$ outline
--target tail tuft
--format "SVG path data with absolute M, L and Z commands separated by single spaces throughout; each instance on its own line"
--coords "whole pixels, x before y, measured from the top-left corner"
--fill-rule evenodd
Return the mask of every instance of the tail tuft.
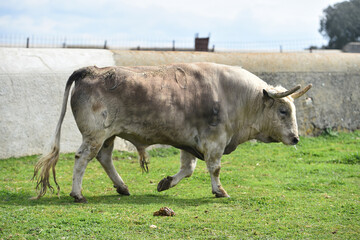
M 59 157 L 59 149 L 57 146 L 53 146 L 51 152 L 46 155 L 42 156 L 36 164 L 34 170 L 34 174 L 32 180 L 36 179 L 37 183 L 36 188 L 39 192 L 37 197 L 33 199 L 38 199 L 45 195 L 45 194 L 49 188 L 51 192 L 54 192 L 54 188 L 51 186 L 50 181 L 50 170 L 52 170 L 53 174 L 53 178 L 57 188 L 57 195 L 59 195 L 60 187 L 57 182 L 56 179 L 56 172 L 55 167 L 58 161 Z

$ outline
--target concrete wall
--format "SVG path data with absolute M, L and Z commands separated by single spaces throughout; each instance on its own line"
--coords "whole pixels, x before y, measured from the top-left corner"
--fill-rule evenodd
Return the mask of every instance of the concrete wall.
M 15 156 L 21 156 L 42 153 L 47 146 L 54 132 L 59 117 L 65 85 L 68 78 L 75 69 L 90 65 L 105 66 L 114 65 L 113 53 L 105 50 L 55 49 L 30 49 L 0 48 L 0 155 L 0 159 Z M 74 120 L 69 104 L 63 125 L 61 139 L 61 152 L 75 152 L 81 143 L 81 137 Z M 121 148 L 125 148 L 124 142 L 117 141 Z
M 288 89 L 299 83 L 303 85 L 313 83 L 313 87 L 306 96 L 296 102 L 298 113 L 298 121 L 301 134 L 315 134 L 326 128 L 334 128 L 344 130 L 360 129 L 360 54 L 333 53 L 329 54 L 320 53 L 267 53 L 263 54 L 255 53 L 246 54 L 238 53 L 207 53 L 185 52 L 150 52 L 128 51 L 89 50 L 81 49 L 20 49 L 0 48 L 0 158 L 37 154 L 41 153 L 53 134 L 59 117 L 65 83 L 72 72 L 81 67 L 91 65 L 103 66 L 116 65 L 156 65 L 177 62 L 192 62 L 207 61 L 240 66 L 258 75 L 271 84 L 276 85 L 280 84 Z M 63 126 L 61 141 L 61 152 L 75 152 L 81 143 L 81 137 L 73 119 L 71 111 L 69 107 Z M 131 149 L 131 144 L 118 140 L 116 144 L 116 149 Z

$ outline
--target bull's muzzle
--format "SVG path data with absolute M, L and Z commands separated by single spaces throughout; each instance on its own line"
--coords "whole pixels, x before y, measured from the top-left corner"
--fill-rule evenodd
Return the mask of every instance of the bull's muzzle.
M 292 133 L 288 134 L 285 138 L 284 137 L 282 142 L 286 145 L 296 145 L 300 140 L 298 134 Z
M 298 136 L 296 136 L 292 138 L 292 145 L 296 145 L 299 141 L 300 140 Z

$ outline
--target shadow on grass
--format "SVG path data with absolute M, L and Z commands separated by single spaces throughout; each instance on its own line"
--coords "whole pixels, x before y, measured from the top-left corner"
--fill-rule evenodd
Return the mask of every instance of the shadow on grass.
M 136 204 L 141 205 L 147 205 L 160 203 L 165 205 L 168 204 L 180 206 L 197 206 L 210 203 L 219 200 L 212 196 L 200 198 L 186 198 L 174 196 L 151 194 L 136 194 L 128 196 L 117 195 L 112 195 L 85 196 L 88 202 L 87 204 L 98 204 L 121 205 L 132 205 Z M 23 192 L 15 193 L 5 190 L 0 190 L 0 205 L 23 206 L 52 205 L 81 205 L 81 203 L 75 203 L 73 198 L 69 196 L 64 196 L 58 197 L 54 194 L 45 195 L 45 196 L 37 200 L 31 200 L 30 198 L 34 196 L 34 194 L 29 192 Z

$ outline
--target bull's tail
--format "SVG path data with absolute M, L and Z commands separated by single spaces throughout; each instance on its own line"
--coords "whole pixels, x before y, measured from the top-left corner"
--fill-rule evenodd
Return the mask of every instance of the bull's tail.
M 60 117 L 56 129 L 55 134 L 52 140 L 51 149 L 49 153 L 45 155 L 41 156 L 41 157 L 36 164 L 34 168 L 34 174 L 32 180 L 36 179 L 37 181 L 36 189 L 39 191 L 37 197 L 31 199 L 38 199 L 42 197 L 47 191 L 49 188 L 53 193 L 54 189 L 50 183 L 50 170 L 52 170 L 53 178 L 57 188 L 57 194 L 59 194 L 60 188 L 57 182 L 56 178 L 56 174 L 55 167 L 59 159 L 60 143 L 61 127 L 65 116 L 67 105 L 68 98 L 71 86 L 74 81 L 82 77 L 84 72 L 82 68 L 79 70 L 74 72 L 70 77 L 67 82 L 65 89 L 62 106 Z

